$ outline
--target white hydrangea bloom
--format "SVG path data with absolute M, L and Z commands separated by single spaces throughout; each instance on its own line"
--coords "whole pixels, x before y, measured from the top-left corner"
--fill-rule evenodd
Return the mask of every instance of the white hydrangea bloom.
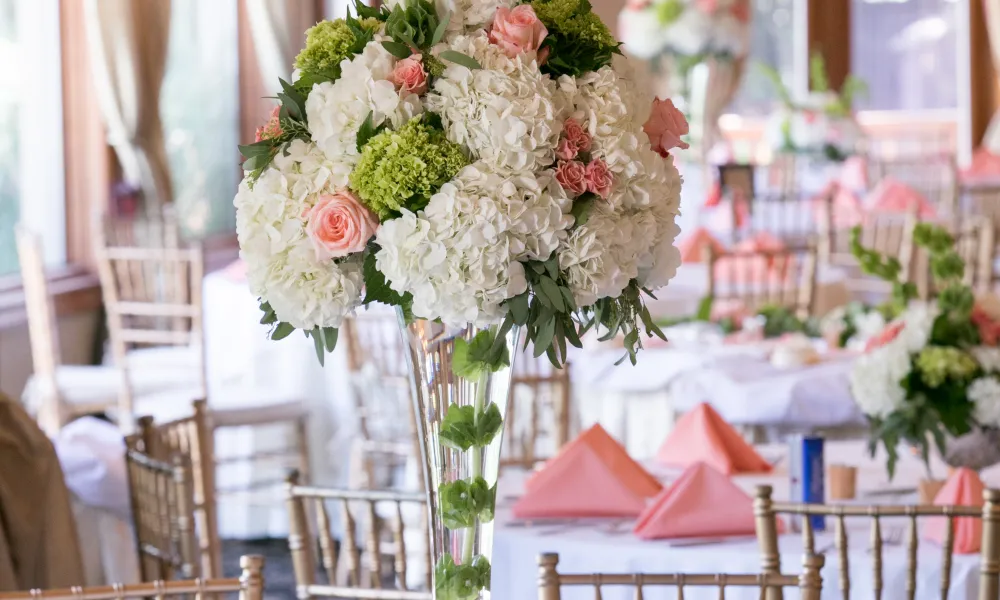
M 981 346 L 970 349 L 971 353 L 985 371 L 995 373 L 1000 373 L 1000 348 Z
M 936 304 L 932 304 L 921 302 L 914 302 L 907 309 L 903 316 L 905 326 L 899 337 L 903 342 L 910 353 L 917 353 L 926 346 L 935 320 L 940 312 Z
M 912 368 L 911 357 L 905 337 L 901 335 L 891 342 L 857 358 L 850 374 L 850 387 L 855 401 L 864 414 L 878 418 L 883 418 L 902 407 L 906 398 L 906 392 L 900 383 Z
M 859 340 L 866 341 L 878 335 L 886 327 L 886 320 L 882 313 L 876 310 L 871 310 L 866 313 L 858 314 L 854 315 L 854 325 L 857 332 L 854 337 Z
M 486 31 L 473 35 L 457 37 L 449 44 L 438 49 L 451 49 L 475 58 L 483 68 L 474 70 L 449 62 L 442 76 L 435 80 L 433 87 L 424 100 L 428 109 L 441 115 L 449 140 L 462 145 L 476 158 L 483 161 L 499 172 L 538 171 L 552 164 L 562 127 L 556 96 L 556 83 L 550 78 L 541 74 L 533 52 L 511 58 L 506 56 L 499 47 L 489 43 Z
M 526 291 L 527 284 L 520 260 L 546 260 L 565 237 L 574 220 L 569 214 L 572 203 L 550 171 L 501 175 L 481 161 L 464 168 L 453 181 L 446 183 L 418 215 L 404 211 L 402 218 L 384 222 L 375 238 L 381 249 L 376 256 L 376 264 L 395 291 L 413 294 L 413 315 L 425 318 L 439 318 L 448 325 L 476 324 L 482 326 L 503 318 L 502 301 Z
M 517 3 L 512 0 L 435 0 L 438 15 L 443 19 L 445 15 L 449 15 L 449 21 L 447 27 L 446 42 L 454 35 L 461 34 L 468 34 L 483 29 L 488 29 L 492 23 L 497 9 L 502 6 L 511 8 Z
M 360 256 L 336 263 L 328 260 L 319 261 L 306 233 L 303 215 L 319 194 L 334 191 L 334 165 L 311 143 L 295 140 L 288 145 L 286 152 L 279 152 L 270 167 L 263 172 L 252 189 L 245 178 L 234 201 L 241 257 L 247 265 L 247 277 L 251 292 L 269 303 L 279 319 L 301 329 L 320 327 L 339 327 L 344 317 L 352 313 L 360 302 L 363 281 Z
M 334 165 L 334 184 L 341 187 L 347 186 L 349 176 L 359 157 L 357 146 L 357 132 L 370 112 L 373 117 L 373 123 L 376 127 L 387 120 L 396 128 L 423 111 L 420 98 L 414 94 L 400 95 L 388 79 L 397 61 L 380 43 L 381 35 L 375 40 L 369 43 L 363 52 L 341 63 L 342 75 L 336 82 L 316 84 L 306 100 L 306 112 L 312 139 Z
M 973 415 L 976 421 L 981 425 L 989 427 L 1000 427 L 1000 382 L 993 375 L 974 380 L 967 390 L 968 399 L 975 404 Z

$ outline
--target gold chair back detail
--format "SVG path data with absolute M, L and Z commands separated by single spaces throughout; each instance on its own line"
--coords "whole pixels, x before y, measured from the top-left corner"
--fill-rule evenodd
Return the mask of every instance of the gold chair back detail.
M 793 249 L 747 252 L 728 252 L 718 253 L 707 247 L 708 263 L 708 295 L 715 301 L 739 301 L 748 309 L 754 309 L 766 305 L 776 305 L 792 309 L 803 318 L 813 313 L 817 280 L 817 254 L 815 244 L 806 249 Z

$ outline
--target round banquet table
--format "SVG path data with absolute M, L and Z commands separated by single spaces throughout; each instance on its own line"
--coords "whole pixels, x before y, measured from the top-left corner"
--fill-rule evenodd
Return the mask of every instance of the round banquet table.
M 548 552 L 559 552 L 562 573 L 718 573 L 758 573 L 760 568 L 759 549 L 753 536 L 715 540 L 704 539 L 644 541 L 632 535 L 633 520 L 554 520 L 531 523 L 514 519 L 510 508 L 523 490 L 525 472 L 505 472 L 498 486 L 497 525 L 494 534 L 492 593 L 496 598 L 530 598 L 537 594 L 537 554 Z M 884 471 L 885 455 L 869 458 L 863 441 L 827 442 L 825 462 L 858 465 L 859 502 L 903 504 L 916 502 L 915 495 L 902 488 L 914 487 L 925 472 L 922 463 L 908 453 L 902 455 L 895 480 L 890 483 Z M 848 541 L 852 597 L 872 598 L 873 567 L 869 539 L 869 522 L 865 519 L 848 520 Z M 775 499 L 788 498 L 787 449 L 782 446 L 761 446 L 760 454 L 777 464 L 771 475 L 735 476 L 732 480 L 751 495 L 755 485 L 766 483 L 775 486 Z M 923 539 L 918 546 L 917 598 L 940 598 L 941 547 Z M 949 600 L 976 600 L 979 586 L 979 555 L 954 555 Z M 884 600 L 905 599 L 906 551 L 904 543 L 884 547 Z M 816 549 L 825 553 L 823 599 L 840 599 L 837 554 L 832 548 L 832 524 L 828 524 L 828 531 L 816 533 Z M 801 571 L 802 546 L 800 533 L 789 533 L 779 537 L 782 571 L 795 574 Z M 672 599 L 678 597 L 675 588 L 646 587 L 643 596 L 648 600 Z M 755 600 L 760 596 L 757 588 L 727 588 L 726 599 Z M 603 590 L 603 600 L 632 600 L 635 590 L 608 587 Z M 718 599 L 716 588 L 685 588 L 685 599 Z M 672 481 L 680 472 L 646 463 L 648 470 L 664 482 Z M 564 600 L 593 599 L 593 588 L 565 589 Z M 888 519 L 883 522 L 883 534 L 887 540 L 891 530 L 905 527 L 905 520 Z M 1000 467 L 984 471 L 983 478 L 987 484 L 1000 485 Z M 945 467 L 936 458 L 931 468 L 937 477 L 944 477 Z M 901 492 L 897 495 L 864 495 L 891 489 Z M 788 590 L 785 598 L 798 598 L 798 590 Z

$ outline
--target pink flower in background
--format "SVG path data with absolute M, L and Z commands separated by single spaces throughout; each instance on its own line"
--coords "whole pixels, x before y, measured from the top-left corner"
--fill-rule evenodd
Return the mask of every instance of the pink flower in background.
M 901 321 L 889 324 L 881 333 L 867 341 L 865 348 L 865 353 L 882 347 L 896 339 L 905 327 L 905 323 Z
M 719 0 L 695 0 L 694 4 L 697 9 L 701 12 L 707 14 L 714 14 L 718 10 L 719 6 Z
M 684 116 L 676 107 L 670 99 L 662 100 L 656 98 L 653 102 L 652 111 L 649 118 L 643 128 L 649 138 L 652 149 L 664 157 L 668 156 L 671 149 L 675 148 L 688 149 L 689 145 L 681 140 L 679 136 L 688 134 L 689 126 Z
M 593 159 L 586 167 L 585 178 L 588 190 L 596 194 L 604 199 L 608 198 L 613 181 L 613 175 L 608 168 L 605 162 L 599 159 Z
M 255 142 L 276 138 L 282 134 L 282 130 L 280 126 L 279 116 L 280 112 L 280 106 L 275 106 L 272 111 L 268 121 L 264 125 L 257 128 L 255 138 Z
M 568 160 L 559 162 L 555 172 L 555 178 L 565 191 L 572 196 L 577 196 L 587 191 L 588 183 L 586 179 L 587 167 L 579 161 Z
M 740 23 L 749 23 L 751 18 L 749 0 L 736 0 L 736 1 L 731 8 L 731 13 Z
M 1000 324 L 981 304 L 977 303 L 973 308 L 971 315 L 971 320 L 978 330 L 981 338 L 981 344 L 987 346 L 996 346 L 1000 340 Z
M 379 225 L 377 217 L 368 209 L 349 191 L 343 190 L 331 195 L 322 195 L 306 215 L 307 220 L 306 231 L 320 260 L 341 257 L 363 250 L 368 242 L 375 233 Z
M 539 19 L 530 5 L 524 4 L 516 7 L 512 10 L 505 7 L 498 8 L 489 34 L 489 38 L 491 42 L 501 47 L 509 57 L 513 57 L 521 53 L 538 50 L 548 33 L 547 29 Z
M 398 61 L 389 79 L 402 93 L 411 93 L 419 95 L 427 91 L 428 87 L 427 74 L 421 61 L 422 57 L 420 54 L 414 54 L 408 58 Z

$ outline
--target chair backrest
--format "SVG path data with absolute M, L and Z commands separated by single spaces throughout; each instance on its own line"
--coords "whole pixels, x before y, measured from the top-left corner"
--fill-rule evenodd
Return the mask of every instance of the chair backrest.
M 808 249 L 790 249 L 765 251 L 716 253 L 713 248 L 708 248 L 708 296 L 715 301 L 737 301 L 750 311 L 768 305 L 785 307 L 793 310 L 802 318 L 811 316 L 814 305 L 817 270 L 817 255 L 815 245 L 811 245 Z
M 683 598 L 685 587 L 713 587 L 719 589 L 719 599 L 725 598 L 725 588 L 758 588 L 762 599 L 767 592 L 778 591 L 786 587 L 797 587 L 800 591 L 802 600 L 820 600 L 823 582 L 820 574 L 825 558 L 821 555 L 806 556 L 803 562 L 803 571 L 799 576 L 771 573 L 755 574 L 608 574 L 604 573 L 582 574 L 561 574 L 557 571 L 558 554 L 540 554 L 538 561 L 539 565 L 538 600 L 561 600 L 561 587 L 593 587 L 595 600 L 602 599 L 602 587 L 627 587 L 635 589 L 635 598 L 642 599 L 644 588 L 669 586 L 677 588 L 677 598 Z
M 114 247 L 149 247 L 176 248 L 181 246 L 180 229 L 174 205 L 168 202 L 158 210 L 154 209 L 150 210 L 152 214 L 116 215 L 101 211 L 95 213 L 94 233 L 103 245 Z
M 201 598 L 237 593 L 240 600 L 264 600 L 263 560 L 261 556 L 243 555 L 240 559 L 241 574 L 239 578 L 205 578 L 169 581 L 159 580 L 135 584 L 117 584 L 108 586 L 80 587 L 52 590 L 33 590 L 22 592 L 0 592 L 0 600 L 116 600 L 152 598 L 159 599 L 178 596 Z
M 803 247 L 807 246 L 810 240 L 816 237 L 817 227 L 814 204 L 801 198 L 796 194 L 770 192 L 756 195 L 748 205 L 746 226 L 735 230 L 738 234 L 734 240 L 752 237 L 761 232 L 766 232 L 783 241 L 786 245 Z M 738 223 L 738 215 L 734 212 L 733 223 Z M 734 211 L 741 210 L 733 203 Z
M 1000 183 L 986 186 L 980 185 L 962 187 L 961 196 L 968 199 L 968 203 L 963 203 L 963 208 L 967 210 L 965 214 L 989 218 L 993 222 L 995 227 L 1000 227 Z
M 735 194 L 742 195 L 747 201 L 752 201 L 755 195 L 754 182 L 754 165 L 750 164 L 738 164 L 733 163 L 718 166 L 718 170 L 719 184 L 724 195 L 731 196 Z
M 959 187 L 958 169 L 953 155 L 931 155 L 890 159 L 876 159 L 872 161 L 873 181 L 880 181 L 888 176 L 907 185 L 919 193 L 935 207 L 939 217 L 953 217 L 957 214 Z
M 530 346 L 515 359 L 511 383 L 511 393 L 505 420 L 506 433 L 501 456 L 501 466 L 515 466 L 531 468 L 539 462 L 550 458 L 571 439 L 572 395 L 569 364 L 560 369 L 554 368 L 545 355 L 534 358 Z M 551 424 L 543 428 L 542 423 Z
M 125 389 L 129 390 L 127 354 L 130 349 L 147 346 L 188 346 L 201 355 L 201 387 L 205 390 L 202 289 L 204 270 L 201 248 L 168 248 L 100 246 L 95 249 L 107 317 L 109 336 L 115 360 L 125 375 Z M 120 409 L 124 419 L 132 415 L 132 398 L 130 392 L 122 398 Z
M 140 573 L 143 581 L 197 577 L 199 567 L 194 527 L 195 517 L 190 464 L 180 456 L 173 456 L 169 462 L 158 460 L 136 449 L 126 449 L 126 460 L 134 525 L 139 557 Z
M 200 562 L 200 576 L 205 577 L 221 577 L 221 543 L 219 539 L 215 478 L 214 441 L 206 401 L 198 400 L 193 403 L 193 414 L 189 417 L 161 424 L 155 424 L 152 417 L 144 416 L 137 419 L 137 432 L 126 437 L 126 446 L 161 461 L 169 461 L 174 456 L 181 456 L 190 464 L 192 479 L 192 493 L 196 532 Z
M 983 522 L 981 548 L 980 599 L 995 600 L 1000 592 L 998 581 L 1000 574 L 1000 490 L 989 489 L 984 491 L 984 507 L 925 505 L 834 505 L 773 502 L 771 486 L 757 486 L 754 504 L 757 534 L 763 573 L 779 573 L 781 569 L 777 530 L 777 514 L 801 515 L 803 544 L 805 555 L 815 554 L 815 538 L 809 516 L 825 516 L 834 518 L 835 549 L 838 555 L 840 589 L 845 600 L 851 597 L 850 570 L 848 555 L 848 539 L 845 519 L 853 517 L 871 519 L 870 539 L 873 568 L 874 598 L 880 598 L 883 590 L 883 556 L 884 544 L 882 521 L 887 518 L 903 518 L 907 520 L 907 569 L 906 590 L 909 598 L 915 598 L 917 575 L 918 517 L 947 517 L 942 552 L 941 599 L 947 600 L 953 556 L 955 517 L 981 518 Z
M 769 191 L 780 194 L 785 194 L 791 196 L 795 195 L 799 189 L 797 176 L 798 162 L 796 155 L 788 153 L 780 153 L 773 156 L 771 164 L 767 168 L 767 182 Z
M 429 600 L 433 597 L 429 591 L 412 591 L 407 588 L 407 556 L 404 518 L 418 513 L 426 535 L 427 504 L 423 493 L 326 489 L 299 485 L 298 473 L 292 473 L 287 480 L 286 497 L 290 522 L 289 542 L 299 597 L 317 596 L 390 600 Z M 331 530 L 331 523 L 327 503 L 336 503 L 343 517 L 344 535 L 341 545 L 346 566 L 347 582 L 338 582 L 338 558 Z M 384 530 L 379 524 L 386 520 L 391 521 L 392 568 L 395 581 L 394 589 L 383 588 L 383 549 L 381 535 Z M 323 570 L 327 578 L 327 584 L 316 584 L 317 564 L 313 552 L 316 545 L 307 516 L 310 512 L 316 515 L 316 526 Z M 432 563 L 429 551 L 424 561 L 426 569 L 425 580 L 426 589 L 430 589 Z M 363 544 L 359 544 L 358 531 L 362 521 Z

